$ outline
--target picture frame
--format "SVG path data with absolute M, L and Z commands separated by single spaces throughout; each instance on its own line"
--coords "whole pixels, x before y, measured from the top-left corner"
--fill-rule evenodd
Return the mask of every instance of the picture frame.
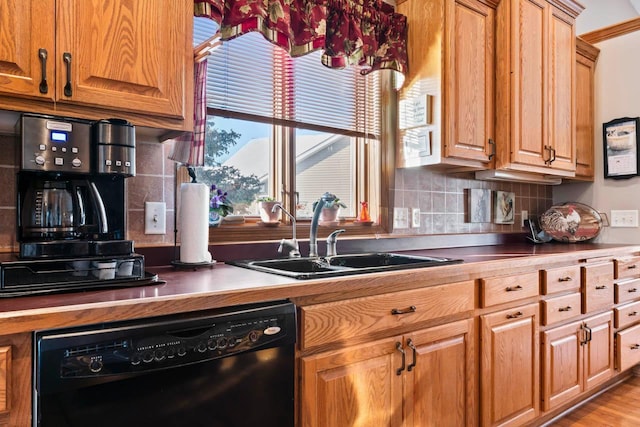
M 467 222 L 474 223 L 486 223 L 491 222 L 491 190 L 487 189 L 468 189 L 468 209 Z
M 638 129 L 640 122 L 640 118 L 623 117 L 609 121 L 603 124 L 604 178 L 625 179 L 639 175 L 640 155 L 638 148 Z
M 514 224 L 515 220 L 515 192 L 496 191 L 496 194 L 494 208 L 494 222 L 497 224 Z

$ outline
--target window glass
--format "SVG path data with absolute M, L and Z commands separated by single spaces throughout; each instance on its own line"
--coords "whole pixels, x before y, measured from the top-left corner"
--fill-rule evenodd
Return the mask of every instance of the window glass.
M 196 170 L 200 181 L 209 185 L 214 184 L 219 188 L 228 193 L 228 198 L 234 207 L 234 214 L 238 215 L 253 216 L 257 215 L 257 206 L 256 201 L 258 197 L 268 194 L 270 186 L 270 167 L 272 160 L 271 125 L 236 119 L 209 116 L 207 122 L 205 166 Z
M 296 181 L 296 190 L 298 194 L 297 216 L 301 218 L 312 216 L 313 202 L 317 200 L 326 192 L 334 193 L 347 207 L 341 209 L 340 216 L 355 217 L 355 138 L 339 134 L 308 131 L 298 129 L 295 133 Z

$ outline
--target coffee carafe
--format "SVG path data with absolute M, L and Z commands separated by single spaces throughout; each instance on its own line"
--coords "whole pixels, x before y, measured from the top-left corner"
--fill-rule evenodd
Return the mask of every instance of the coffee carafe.
M 23 241 L 37 240 L 91 239 L 104 234 L 108 229 L 107 219 L 102 198 L 92 182 L 81 179 L 54 179 L 30 176 L 29 181 L 24 190 L 20 209 L 21 215 L 19 223 L 20 233 Z

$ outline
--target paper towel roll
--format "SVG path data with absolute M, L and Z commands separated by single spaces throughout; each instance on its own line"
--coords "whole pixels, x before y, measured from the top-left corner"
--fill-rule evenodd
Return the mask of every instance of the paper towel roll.
M 180 190 L 181 199 L 180 204 L 180 230 L 181 236 L 180 261 L 184 263 L 197 263 L 210 262 L 213 256 L 208 252 L 209 202 L 209 188 L 206 184 L 198 183 L 182 183 Z

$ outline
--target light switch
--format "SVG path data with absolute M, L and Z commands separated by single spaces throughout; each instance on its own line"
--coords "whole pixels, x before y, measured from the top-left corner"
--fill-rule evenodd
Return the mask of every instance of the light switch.
M 145 234 L 166 234 L 166 204 L 163 202 L 145 202 Z

